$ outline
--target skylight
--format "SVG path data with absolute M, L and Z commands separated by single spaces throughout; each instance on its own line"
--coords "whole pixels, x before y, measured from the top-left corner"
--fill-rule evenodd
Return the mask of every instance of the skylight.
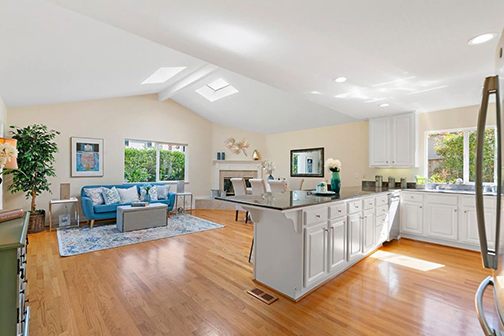
M 202 87 L 195 91 L 211 102 L 218 100 L 230 95 L 240 92 L 223 79 L 221 78 Z
M 168 80 L 183 70 L 187 68 L 185 67 L 161 67 L 143 82 L 141 83 L 142 85 L 149 84 L 157 84 L 166 82 Z

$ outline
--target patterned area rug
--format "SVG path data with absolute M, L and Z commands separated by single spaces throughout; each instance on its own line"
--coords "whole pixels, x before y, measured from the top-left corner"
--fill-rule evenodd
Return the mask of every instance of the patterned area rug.
M 57 233 L 60 255 L 63 256 L 70 256 L 107 249 L 149 241 L 197 232 L 220 228 L 225 226 L 185 214 L 170 216 L 167 226 L 128 232 L 123 233 L 118 230 L 115 225 L 108 225 L 96 226 L 92 229 L 88 226 L 84 227 L 67 229 L 58 229 Z

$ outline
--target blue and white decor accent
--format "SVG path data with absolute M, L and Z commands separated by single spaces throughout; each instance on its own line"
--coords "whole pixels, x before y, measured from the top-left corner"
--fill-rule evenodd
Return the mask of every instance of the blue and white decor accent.
M 179 214 L 169 218 L 167 226 L 122 233 L 117 229 L 115 224 L 98 226 L 91 229 L 89 226 L 71 229 L 58 229 L 57 233 L 60 255 L 63 256 L 70 256 L 128 245 L 181 235 L 220 228 L 225 226 L 186 214 Z

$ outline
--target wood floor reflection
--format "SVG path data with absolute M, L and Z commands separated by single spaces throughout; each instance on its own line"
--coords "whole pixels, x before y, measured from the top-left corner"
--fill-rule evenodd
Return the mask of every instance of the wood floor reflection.
M 56 232 L 46 232 L 30 235 L 28 271 L 28 292 L 31 308 L 30 334 L 34 336 L 59 335 L 322 335 L 480 335 L 481 331 L 474 309 L 474 294 L 478 285 L 490 273 L 482 268 L 479 253 L 403 239 L 383 247 L 382 251 L 444 266 L 425 270 L 389 261 L 384 258 L 367 258 L 297 303 L 282 297 L 269 307 L 245 292 L 254 287 L 264 288 L 251 281 L 252 266 L 247 262 L 252 235 L 252 225 L 234 221 L 234 211 L 222 210 L 198 210 L 194 215 L 226 225 L 224 228 L 65 258 L 59 256 Z M 497 322 L 493 309 L 491 293 L 487 293 L 485 306 L 489 320 L 496 326 Z

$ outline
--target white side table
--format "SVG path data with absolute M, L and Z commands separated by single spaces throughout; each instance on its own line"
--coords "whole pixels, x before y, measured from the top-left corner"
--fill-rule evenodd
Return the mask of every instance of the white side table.
M 80 218 L 79 209 L 79 200 L 75 197 L 71 197 L 70 199 L 62 200 L 53 200 L 49 201 L 49 218 L 50 230 L 56 229 L 60 227 L 59 223 L 56 225 L 53 224 L 52 219 L 52 209 L 53 205 L 73 205 L 74 207 L 74 215 L 75 223 L 67 226 L 64 226 L 64 228 L 68 228 L 79 227 Z
M 183 197 L 183 212 L 185 212 L 187 211 L 185 207 L 186 201 L 186 197 L 190 197 L 190 210 L 187 210 L 192 212 L 193 208 L 193 194 L 190 192 L 184 192 L 180 193 L 176 193 L 175 206 L 174 204 L 175 213 L 178 213 L 178 201 L 179 197 Z

